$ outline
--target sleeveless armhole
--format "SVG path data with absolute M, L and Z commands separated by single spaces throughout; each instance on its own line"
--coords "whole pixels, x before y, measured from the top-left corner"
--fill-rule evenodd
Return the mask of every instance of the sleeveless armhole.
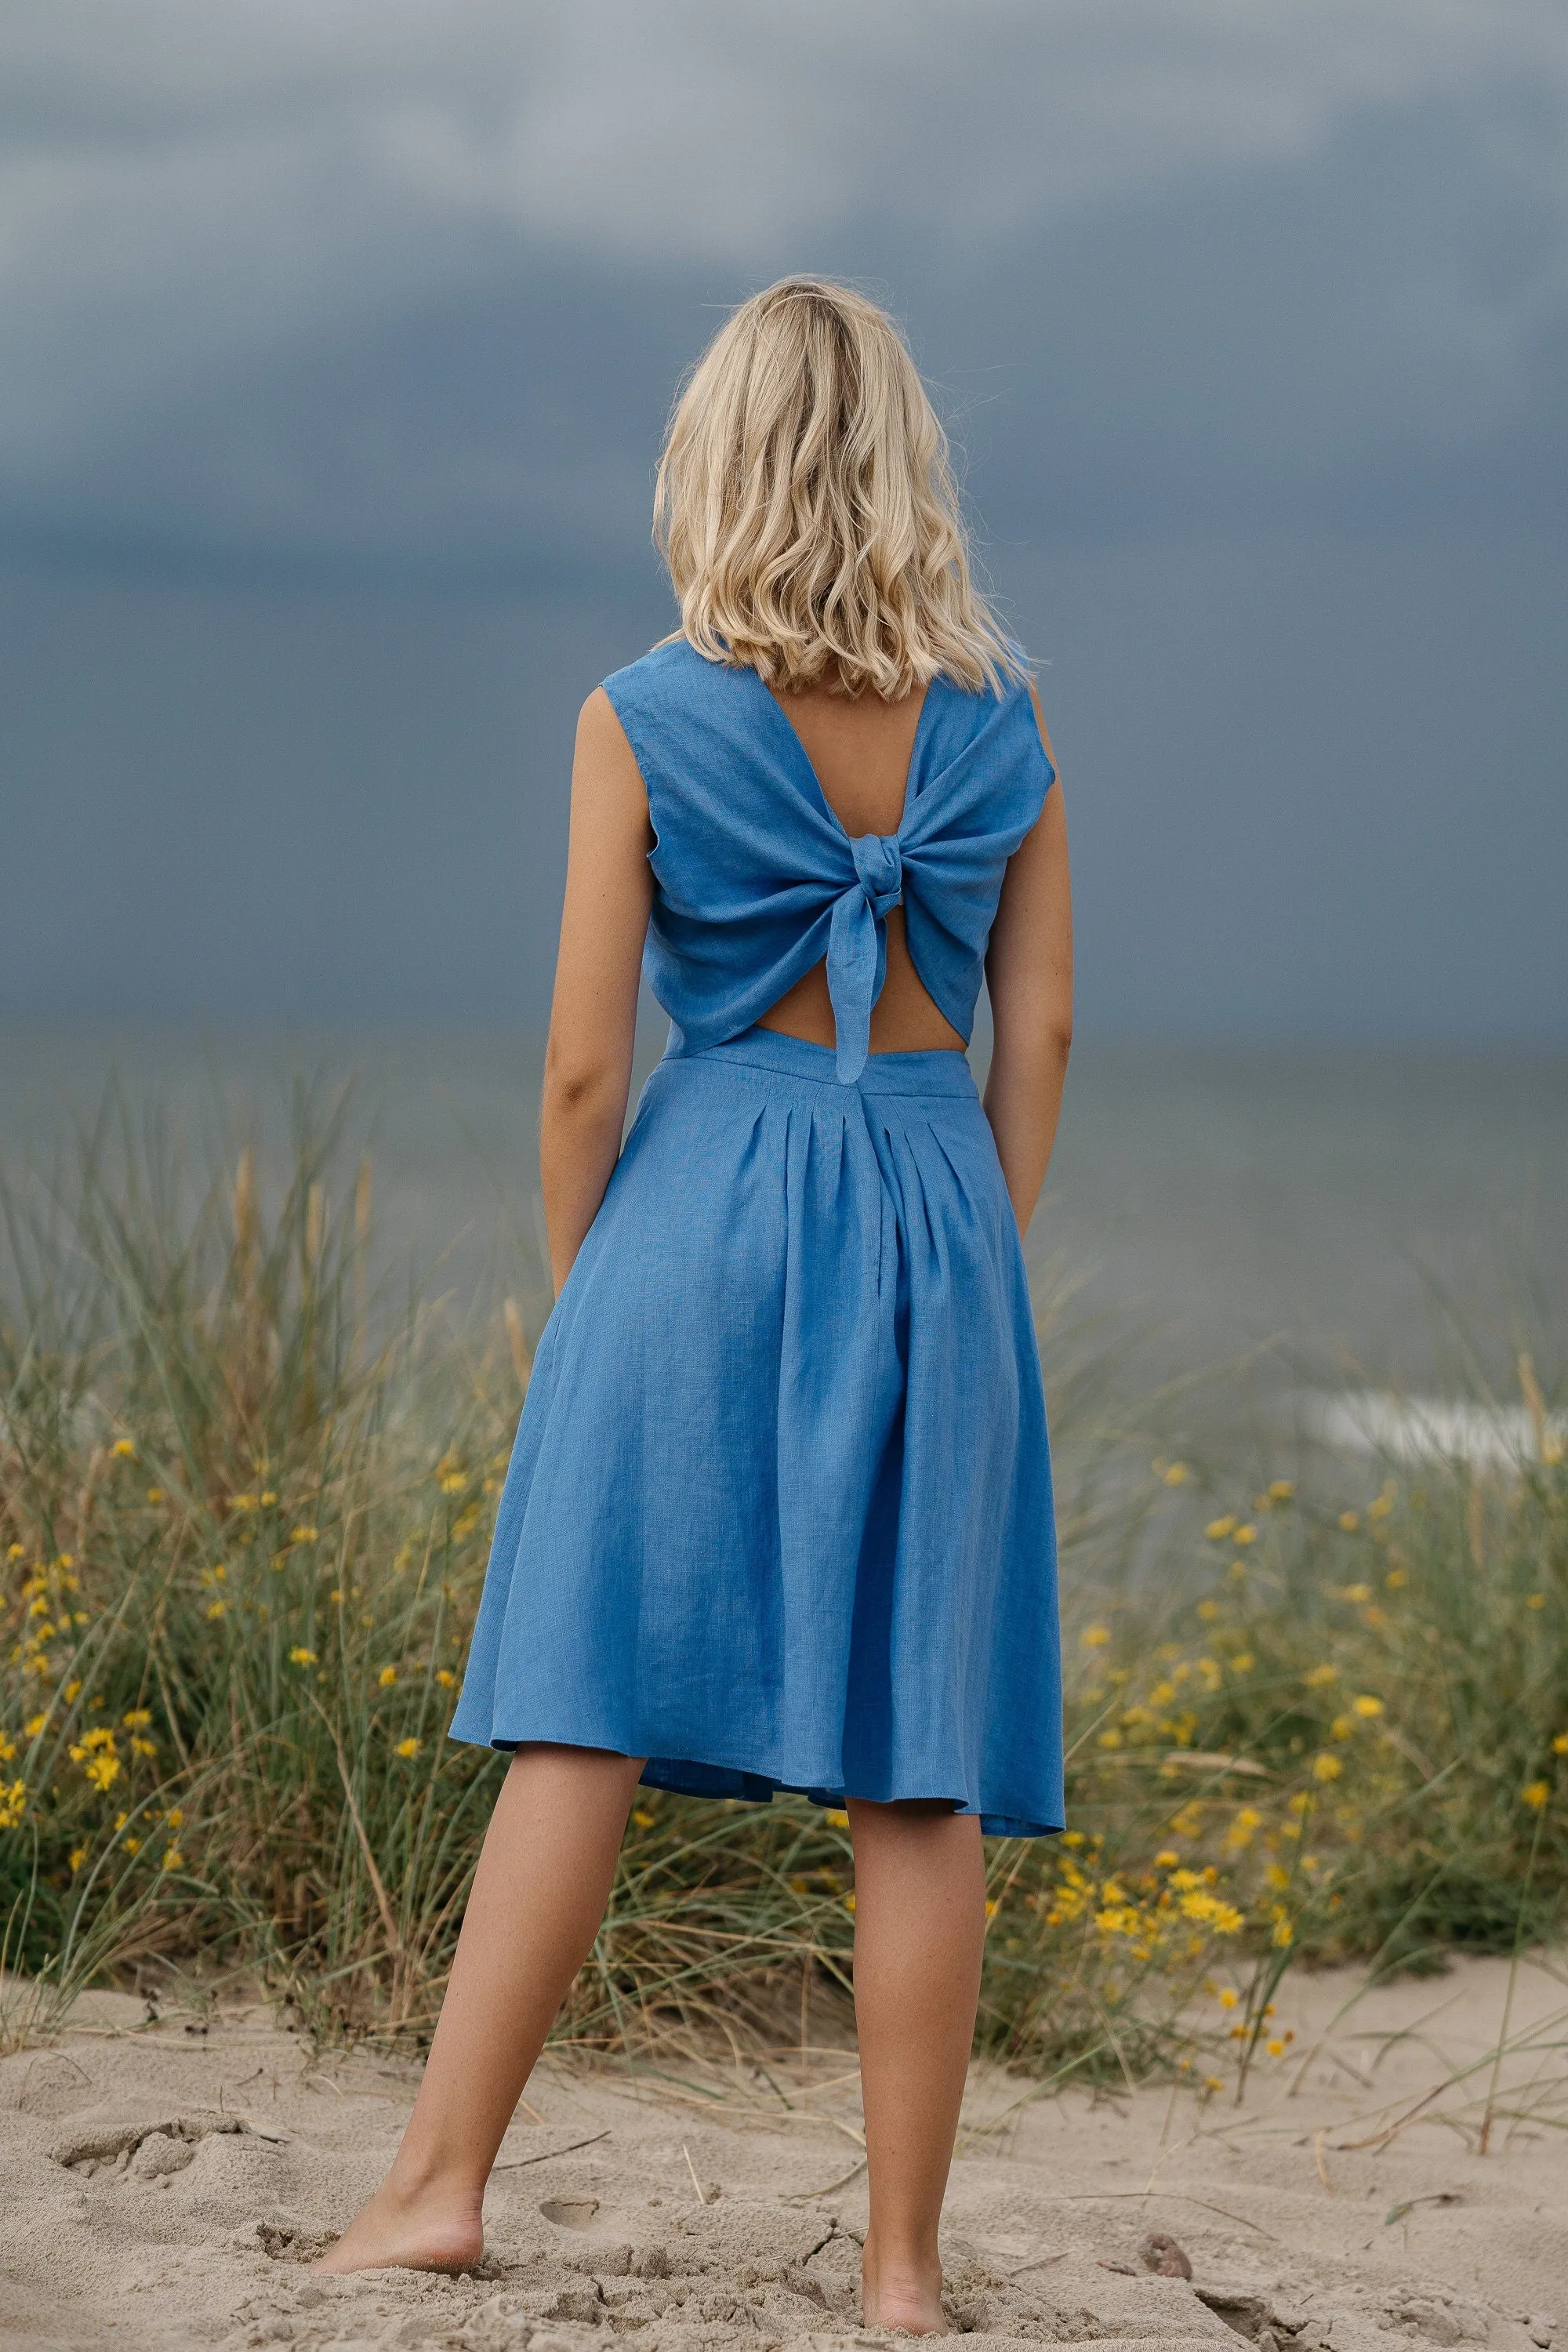
M 645 703 L 635 678 L 636 664 L 615 673 L 602 682 L 602 687 L 628 742 L 643 784 L 654 841 L 648 855 L 650 862 L 657 856 L 663 835 L 656 791 L 657 760 L 649 736 Z

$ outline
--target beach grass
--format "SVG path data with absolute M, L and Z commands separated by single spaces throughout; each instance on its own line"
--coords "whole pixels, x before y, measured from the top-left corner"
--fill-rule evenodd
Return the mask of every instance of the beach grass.
M 373 1172 L 335 1112 L 300 1096 L 292 1155 L 271 1172 L 234 1136 L 198 1177 L 159 1128 L 116 1100 L 51 1180 L 17 1176 L 0 1193 L 0 1561 L 5 1642 L 0 1706 L 0 2039 L 47 2035 L 85 1985 L 110 1982 L 198 2005 L 258 1986 L 319 2038 L 417 2046 L 430 2034 L 501 1759 L 447 1740 L 498 1494 L 547 1293 L 537 1265 L 471 1320 L 375 1271 Z M 1512 1951 L 1557 1929 L 1568 1879 L 1568 1486 L 1543 1343 L 1517 1362 L 1531 1442 L 1489 1467 L 1199 1464 L 1153 1434 L 1172 1415 L 1128 1416 L 1126 1364 L 1061 1286 L 1042 1302 L 1041 1339 L 1052 1403 L 1067 1624 L 1069 1830 L 1061 1841 L 994 1841 L 980 2047 L 1042 2082 L 1184 2072 L 1214 2089 L 1291 2059 L 1276 1998 L 1289 1969 L 1357 1957 L 1382 1969 L 1437 1969 L 1455 1948 Z M 605 1927 L 558 2025 L 561 2042 L 648 2063 L 719 2038 L 753 2052 L 846 2030 L 852 1978 L 854 1880 L 845 1817 L 789 1798 L 765 1807 L 697 1802 L 640 1790 Z

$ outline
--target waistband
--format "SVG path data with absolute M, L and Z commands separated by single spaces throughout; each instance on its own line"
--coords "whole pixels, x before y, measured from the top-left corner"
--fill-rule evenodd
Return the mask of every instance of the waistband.
M 844 1093 L 890 1096 L 931 1096 L 977 1099 L 978 1091 L 966 1055 L 954 1048 L 871 1054 L 856 1079 L 846 1084 L 837 1079 L 836 1049 L 756 1025 L 716 1045 L 690 1047 L 674 1024 L 663 1060 L 667 1064 L 721 1063 L 759 1068 L 799 1080 L 814 1082 Z

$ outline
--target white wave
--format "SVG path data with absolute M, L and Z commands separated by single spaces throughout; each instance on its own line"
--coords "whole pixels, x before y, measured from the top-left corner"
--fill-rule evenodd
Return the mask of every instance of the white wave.
M 1300 1422 L 1305 1433 L 1330 1450 L 1389 1457 L 1405 1463 L 1438 1460 L 1462 1463 L 1479 1467 L 1511 1466 L 1542 1459 L 1562 1460 L 1568 1448 L 1568 1419 L 1549 1416 L 1541 1426 L 1522 1406 L 1492 1406 L 1426 1397 L 1403 1397 L 1371 1390 L 1311 1395 L 1300 1399 Z

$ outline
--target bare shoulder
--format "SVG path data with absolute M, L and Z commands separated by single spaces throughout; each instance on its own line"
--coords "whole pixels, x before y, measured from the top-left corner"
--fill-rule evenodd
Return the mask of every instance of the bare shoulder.
M 592 691 L 580 709 L 577 724 L 577 742 L 580 750 L 587 748 L 607 751 L 613 756 L 617 746 L 630 757 L 630 745 L 605 686 L 600 685 Z
M 643 779 L 634 751 L 605 687 L 599 686 L 585 698 L 578 716 L 574 769 L 574 789 L 607 799 L 630 801 L 646 809 L 647 800 Z

